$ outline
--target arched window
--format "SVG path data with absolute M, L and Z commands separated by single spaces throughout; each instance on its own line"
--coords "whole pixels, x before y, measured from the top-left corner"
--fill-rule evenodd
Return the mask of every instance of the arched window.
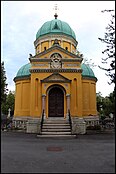
M 68 47 L 65 47 L 66 50 L 68 50 Z

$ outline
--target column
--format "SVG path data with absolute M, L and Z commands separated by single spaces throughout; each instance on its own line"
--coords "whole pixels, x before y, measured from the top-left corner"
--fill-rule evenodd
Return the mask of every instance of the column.
M 67 103 L 67 114 L 68 116 L 68 111 L 70 111 L 70 94 L 68 94 L 66 95 Z
M 42 113 L 44 109 L 44 115 L 46 112 L 46 95 L 44 94 L 42 94 Z
M 51 40 L 49 40 L 49 49 L 51 46 Z
M 61 46 L 63 49 L 63 40 L 61 40 Z
M 71 54 L 72 52 L 72 42 L 71 44 Z
M 74 114 L 76 117 L 77 113 L 77 80 L 78 79 L 74 78 Z
M 41 48 L 41 44 L 40 42 L 39 51 L 40 52 L 42 52 Z

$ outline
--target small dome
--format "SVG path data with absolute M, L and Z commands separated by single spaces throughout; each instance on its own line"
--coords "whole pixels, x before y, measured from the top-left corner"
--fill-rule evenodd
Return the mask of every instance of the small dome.
M 36 35 L 36 39 L 40 37 L 41 36 L 48 34 L 62 34 L 67 35 L 71 37 L 76 40 L 76 36 L 74 32 L 69 25 L 68 23 L 67 25 L 67 23 L 57 19 L 56 19 L 49 21 L 45 22 L 42 26 L 38 31 Z
M 22 66 L 18 71 L 16 77 L 19 77 L 26 76 L 30 75 L 30 73 L 29 69 L 31 68 L 31 64 L 29 63 L 27 64 Z
M 93 71 L 88 65 L 84 64 L 82 64 L 81 67 L 83 71 L 82 72 L 82 76 L 83 76 L 86 77 L 84 76 L 89 77 L 94 77 L 95 78 L 94 72 Z

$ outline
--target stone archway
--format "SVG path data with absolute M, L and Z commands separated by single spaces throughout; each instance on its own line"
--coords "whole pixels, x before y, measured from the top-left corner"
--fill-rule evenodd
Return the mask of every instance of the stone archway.
M 51 117 L 64 117 L 64 93 L 62 89 L 60 87 L 56 86 L 52 88 L 51 88 L 48 95 L 48 116 Z

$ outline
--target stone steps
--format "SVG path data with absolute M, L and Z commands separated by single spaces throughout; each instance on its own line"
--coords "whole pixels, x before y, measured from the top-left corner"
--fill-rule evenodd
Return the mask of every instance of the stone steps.
M 51 123 L 53 124 L 43 124 L 42 128 L 62 128 L 60 129 L 65 128 L 70 128 L 70 125 L 66 124 L 68 125 L 64 124 L 55 124 Z
M 67 131 L 59 132 L 61 131 L 45 131 L 47 132 L 42 131 L 42 135 L 71 135 L 71 132 L 69 131 L 65 132 Z
M 51 134 L 53 135 L 47 135 L 41 134 L 43 135 L 37 135 L 38 138 L 77 138 L 77 135 L 68 134 L 70 135 L 67 134 L 63 135 L 60 134 L 59 136 L 59 134 L 55 135 Z
M 69 124 L 69 121 L 67 120 L 46 120 L 45 119 L 44 124 Z
M 53 132 L 68 132 L 69 131 L 70 132 L 71 131 L 69 127 L 69 129 L 64 128 L 66 129 L 62 128 L 44 128 L 43 127 L 42 132 L 50 132 L 48 131 Z
M 66 120 L 63 118 L 49 118 L 51 119 L 47 118 L 49 119 L 45 119 L 43 123 L 42 128 L 41 135 L 38 135 L 38 137 L 66 137 L 70 136 L 68 137 L 72 136 L 71 132 L 71 128 L 68 120 L 66 118 Z

